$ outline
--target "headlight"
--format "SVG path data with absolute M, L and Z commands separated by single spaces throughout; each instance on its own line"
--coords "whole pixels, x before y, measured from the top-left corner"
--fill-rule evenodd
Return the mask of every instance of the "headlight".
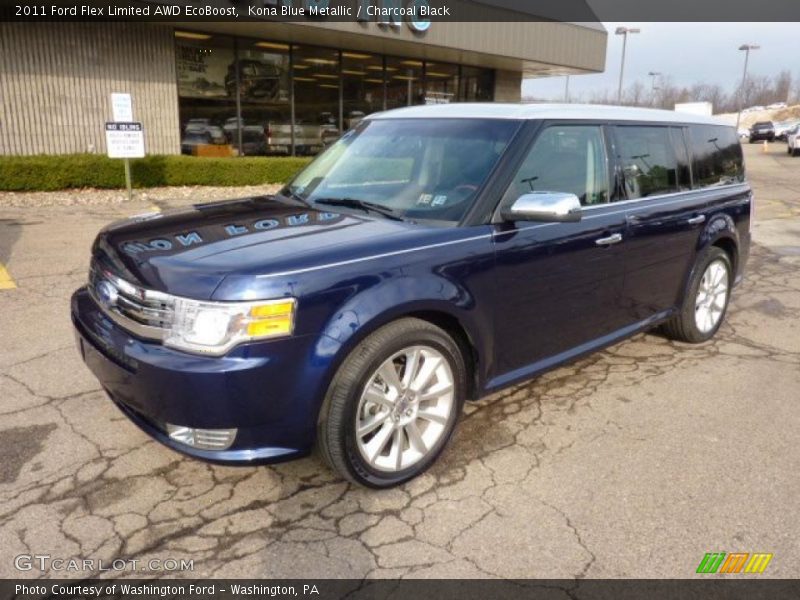
M 174 316 L 171 327 L 164 339 L 164 345 L 190 352 L 220 356 L 242 342 L 287 336 L 293 333 L 296 300 L 292 298 L 268 301 L 227 303 L 217 302 L 201 302 L 177 297 L 174 306 Z

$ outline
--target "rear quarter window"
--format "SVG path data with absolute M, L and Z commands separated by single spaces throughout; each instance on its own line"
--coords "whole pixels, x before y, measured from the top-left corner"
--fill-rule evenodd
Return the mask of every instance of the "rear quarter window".
M 730 127 L 709 125 L 697 125 L 690 127 L 690 137 L 692 145 L 694 180 L 695 188 L 701 188 L 732 184 L 744 181 L 744 169 L 741 145 L 734 129 Z

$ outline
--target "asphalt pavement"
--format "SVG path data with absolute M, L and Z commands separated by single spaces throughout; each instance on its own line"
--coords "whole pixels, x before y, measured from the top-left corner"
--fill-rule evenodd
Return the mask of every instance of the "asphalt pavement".
M 68 296 L 86 280 L 90 244 L 99 227 L 119 217 L 187 203 L 197 196 L 189 190 L 153 190 L 131 202 L 93 192 L 0 196 L 0 577 L 65 577 L 154 575 L 238 577 L 449 577 L 458 578 L 691 577 L 707 552 L 766 552 L 775 555 L 762 577 L 800 577 L 800 455 L 798 451 L 800 367 L 800 158 L 789 158 L 782 143 L 745 147 L 749 175 L 756 194 L 755 243 L 744 284 L 736 289 L 728 318 L 715 341 L 697 346 L 674 343 L 656 334 L 645 334 L 468 407 L 450 447 L 429 473 L 398 489 L 381 492 L 360 489 L 338 479 L 315 457 L 272 467 L 218 467 L 183 457 L 147 438 L 112 405 L 83 364 L 74 345 Z M 60 570 L 16 558 L 37 555 L 94 560 L 86 571 Z M 115 559 L 126 563 L 119 571 L 98 571 Z M 214 192 L 235 198 L 234 189 Z

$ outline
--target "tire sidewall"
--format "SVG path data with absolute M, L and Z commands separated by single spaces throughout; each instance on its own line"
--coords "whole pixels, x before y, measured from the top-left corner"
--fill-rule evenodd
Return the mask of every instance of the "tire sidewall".
M 731 260 L 727 253 L 716 247 L 710 247 L 702 256 L 693 275 L 684 304 L 683 315 L 693 341 L 700 342 L 708 341 L 715 336 L 725 319 L 730 300 L 734 278 Z M 697 325 L 695 315 L 697 294 L 704 275 L 709 265 L 716 261 L 721 261 L 726 267 L 728 282 L 724 307 L 717 322 L 713 328 L 707 332 L 701 331 Z
M 466 368 L 458 345 L 444 332 L 436 327 L 421 327 L 404 332 L 375 350 L 365 348 L 363 342 L 345 359 L 359 361 L 358 369 L 359 375 L 355 380 L 345 381 L 337 377 L 333 393 L 347 395 L 344 399 L 344 412 L 341 429 L 337 436 L 351 476 L 360 483 L 372 487 L 392 487 L 417 476 L 429 468 L 445 448 L 454 430 L 463 406 L 466 387 Z M 403 349 L 415 345 L 427 345 L 440 352 L 448 362 L 454 378 L 454 404 L 444 432 L 427 456 L 408 468 L 395 472 L 384 472 L 372 468 L 361 455 L 357 445 L 355 421 L 362 391 L 381 364 Z

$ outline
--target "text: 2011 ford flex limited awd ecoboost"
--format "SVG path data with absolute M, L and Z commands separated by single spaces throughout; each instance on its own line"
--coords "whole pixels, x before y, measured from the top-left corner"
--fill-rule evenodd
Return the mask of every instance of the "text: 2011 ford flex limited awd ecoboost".
M 108 226 L 94 244 L 89 285 L 75 292 L 71 309 L 83 357 L 112 399 L 136 424 L 161 442 L 194 457 L 228 463 L 270 462 L 301 456 L 317 444 L 326 459 L 343 477 L 375 488 L 396 485 L 422 472 L 434 461 L 450 438 L 464 401 L 485 395 L 659 324 L 673 338 L 698 343 L 713 337 L 723 319 L 733 284 L 740 279 L 749 249 L 751 198 L 735 129 L 703 117 L 666 112 L 591 106 L 461 105 L 406 108 L 368 117 L 325 152 L 277 195 L 202 205 L 181 212 L 148 216 Z

